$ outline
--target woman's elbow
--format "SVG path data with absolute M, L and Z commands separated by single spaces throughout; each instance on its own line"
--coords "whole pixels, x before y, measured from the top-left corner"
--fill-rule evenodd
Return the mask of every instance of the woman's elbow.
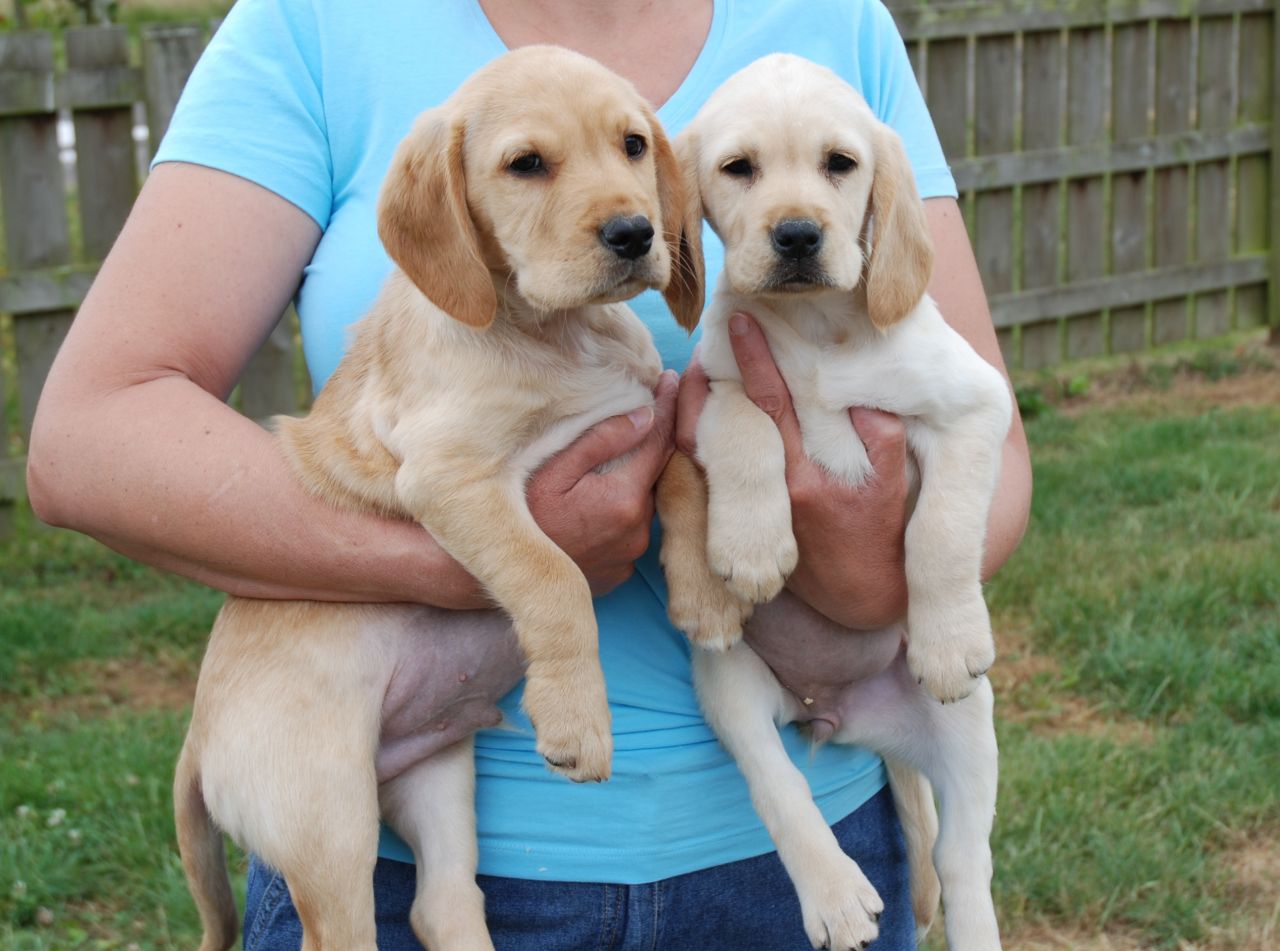
M 43 403 L 37 411 L 29 441 L 26 470 L 26 488 L 28 501 L 34 513 L 42 522 L 56 527 L 77 528 L 80 522 L 78 511 L 84 499 L 76 486 L 70 458 L 74 453 L 75 436 L 71 431 L 57 432 L 57 411 Z

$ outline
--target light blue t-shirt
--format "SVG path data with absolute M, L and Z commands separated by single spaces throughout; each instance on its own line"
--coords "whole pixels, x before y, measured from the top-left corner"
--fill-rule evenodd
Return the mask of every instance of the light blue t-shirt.
M 506 50 L 475 0 L 238 0 L 189 81 L 155 162 L 184 161 L 228 171 L 266 187 L 300 207 L 324 232 L 297 299 L 308 366 L 317 389 L 337 365 L 347 341 L 347 328 L 365 312 L 392 266 L 375 234 L 377 193 L 395 147 L 419 112 L 444 100 L 468 75 Z M 577 786 L 545 770 L 515 689 L 501 704 L 516 729 L 482 731 L 475 740 L 481 873 L 547 880 L 643 883 L 772 851 L 771 842 L 751 806 L 744 780 L 701 716 L 691 681 L 688 645 L 666 618 L 666 592 L 654 541 L 629 581 L 596 602 L 602 660 L 612 709 L 615 750 L 610 782 Z M 678 133 L 723 79 L 770 51 L 798 53 L 832 68 L 865 95 L 874 112 L 902 135 L 922 196 L 955 195 L 955 188 L 894 22 L 879 0 L 716 0 L 709 36 L 688 77 L 657 114 L 671 136 Z M 880 759 L 861 749 L 829 746 L 816 750 L 792 727 L 783 736 L 829 822 L 846 817 L 884 785 Z M 631 304 L 652 331 L 666 366 L 683 369 L 694 344 L 675 323 L 657 292 L 647 292 Z M 709 288 L 723 265 L 723 249 L 708 228 L 704 236 Z M 404 845 L 385 833 L 381 854 L 411 861 Z

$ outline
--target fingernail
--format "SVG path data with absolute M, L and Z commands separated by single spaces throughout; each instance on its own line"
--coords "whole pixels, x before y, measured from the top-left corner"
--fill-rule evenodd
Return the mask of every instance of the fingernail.
M 652 407 L 646 406 L 633 411 L 628 414 L 628 418 L 633 424 L 636 429 L 642 429 L 647 427 L 652 421 L 654 417 L 654 411 Z
M 746 334 L 749 329 L 749 324 L 745 315 L 741 314 L 735 314 L 730 317 L 729 326 L 731 335 L 740 336 Z

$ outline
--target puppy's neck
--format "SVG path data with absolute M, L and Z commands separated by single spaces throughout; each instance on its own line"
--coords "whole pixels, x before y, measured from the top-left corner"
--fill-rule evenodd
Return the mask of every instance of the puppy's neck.
M 823 292 L 792 295 L 773 295 L 767 298 L 740 298 L 735 308 L 767 319 L 771 317 L 809 344 L 820 348 L 853 345 L 878 335 L 868 316 L 865 287 L 861 283 L 852 290 L 828 290 Z
M 589 323 L 593 312 L 598 309 L 590 305 L 572 308 L 547 310 L 534 307 L 515 290 L 513 279 L 499 278 L 495 274 L 495 286 L 498 292 L 498 313 L 494 324 L 501 322 L 512 331 L 537 340 L 549 342 L 562 339 L 566 332 L 572 333 L 578 326 Z

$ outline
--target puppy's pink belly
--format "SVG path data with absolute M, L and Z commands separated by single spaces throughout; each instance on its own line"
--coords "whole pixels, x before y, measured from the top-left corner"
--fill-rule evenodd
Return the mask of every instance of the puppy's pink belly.
M 522 656 L 508 618 L 497 611 L 452 612 L 424 607 L 404 607 L 400 623 L 388 639 L 388 647 L 397 655 L 384 696 L 376 767 L 379 781 L 385 781 L 409 766 L 466 737 L 478 729 L 497 725 L 502 718 L 496 702 L 514 687 L 525 671 Z
M 786 591 L 774 601 L 758 607 L 747 627 L 745 636 L 751 646 L 771 668 L 781 684 L 799 700 L 803 713 L 796 718 L 802 722 L 814 722 L 814 734 L 823 740 L 838 728 L 846 716 L 850 696 L 865 692 L 867 686 L 882 678 L 900 652 L 903 641 L 903 629 L 896 625 L 873 631 L 852 631 L 837 625 Z

